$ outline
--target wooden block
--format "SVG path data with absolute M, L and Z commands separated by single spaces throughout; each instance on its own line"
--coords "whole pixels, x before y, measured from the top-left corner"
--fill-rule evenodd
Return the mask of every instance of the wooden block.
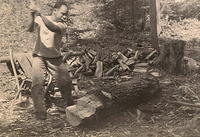
M 124 61 L 125 63 L 128 59 L 128 58 L 120 52 L 116 53 L 118 54 L 118 57 L 119 59 Z
M 112 74 L 119 66 L 120 65 L 117 65 L 115 66 L 109 70 L 105 73 L 105 76 L 108 76 Z
M 118 60 L 119 64 L 122 69 L 125 70 L 130 70 L 130 68 L 128 66 L 123 60 L 119 59 Z
M 73 126 L 77 126 L 81 124 L 83 121 L 84 120 L 91 119 L 96 113 L 96 111 L 103 108 L 103 103 L 99 100 L 97 96 L 90 94 L 92 95 L 87 95 L 77 100 L 77 101 L 76 105 L 70 106 L 66 108 L 66 116 L 69 123 L 70 124 Z
M 131 65 L 135 64 L 136 60 L 135 62 L 135 57 L 130 57 L 132 58 L 128 58 L 128 61 L 127 59 L 126 63 L 128 66 Z
M 147 68 L 139 67 L 135 68 L 134 68 L 133 72 L 144 73 L 148 72 L 147 71 Z
M 75 126 L 81 125 L 79 124 L 82 123 L 83 120 L 90 117 L 95 114 L 95 109 L 91 108 L 84 107 L 82 106 L 75 105 L 67 107 L 65 113 L 66 111 L 66 117 L 70 125 Z
M 103 76 L 103 62 L 101 61 L 97 61 L 96 63 L 96 67 L 95 76 L 99 78 Z
M 92 95 L 88 95 L 81 98 L 77 100 L 77 104 L 80 106 L 87 107 L 96 108 L 94 109 L 99 109 L 103 107 L 103 105 L 99 99 L 100 98 L 98 98 L 94 95 L 90 94 Z
M 147 60 L 151 59 L 151 57 L 158 51 L 156 50 L 152 51 L 149 55 L 146 56 L 145 60 Z
M 148 67 L 148 63 L 139 63 L 135 64 L 135 67 L 144 67 L 142 68 L 147 67 Z

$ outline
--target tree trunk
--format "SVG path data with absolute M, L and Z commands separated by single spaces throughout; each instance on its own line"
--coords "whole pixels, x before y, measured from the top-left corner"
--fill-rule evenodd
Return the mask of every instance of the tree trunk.
M 133 34 L 135 31 L 135 0 L 133 0 L 131 1 L 132 7 L 132 20 L 133 30 Z
M 143 74 L 136 74 L 132 79 L 124 82 L 116 83 L 116 80 L 110 81 L 112 80 L 100 80 L 94 81 L 95 85 L 93 86 L 98 88 L 97 89 L 89 92 L 83 97 L 78 99 L 76 104 L 72 106 L 67 107 L 66 110 L 66 118 L 70 125 L 74 126 L 78 126 L 82 124 L 82 123 L 86 123 L 95 117 L 97 117 L 100 113 L 103 114 L 107 108 L 112 108 L 118 106 L 130 106 L 132 107 L 147 102 L 154 97 L 156 93 L 159 93 L 159 84 L 158 80 L 151 75 Z
M 151 44 L 153 48 L 157 49 L 158 52 L 159 50 L 159 45 L 158 36 L 160 32 L 161 28 L 160 27 L 159 20 L 160 22 L 160 0 L 150 0 L 150 16 L 151 32 Z
M 168 40 L 168 42 L 161 46 L 160 49 L 160 54 L 156 63 L 159 66 L 165 71 L 170 73 L 173 74 L 179 74 L 184 72 L 184 56 L 184 52 L 185 42 L 180 40 Z

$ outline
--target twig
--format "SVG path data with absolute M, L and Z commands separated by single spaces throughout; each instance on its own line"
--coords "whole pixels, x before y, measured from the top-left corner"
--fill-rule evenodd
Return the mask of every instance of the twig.
M 194 95 L 194 97 L 198 99 L 198 102 L 200 100 L 199 96 L 190 88 L 188 86 L 188 90 Z
M 176 101 L 166 100 L 169 104 L 170 103 L 178 105 L 187 106 L 191 107 L 200 108 L 200 105 L 188 103 L 180 101 Z
M 64 127 L 60 128 L 59 128 L 51 131 L 49 134 L 50 135 L 54 134 L 62 130 L 63 128 Z

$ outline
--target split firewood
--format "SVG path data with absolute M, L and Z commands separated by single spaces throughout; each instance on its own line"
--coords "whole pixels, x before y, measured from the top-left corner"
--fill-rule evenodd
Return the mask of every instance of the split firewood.
M 146 56 L 145 60 L 148 60 L 152 58 L 157 52 L 157 50 L 153 50 L 150 54 Z
M 97 61 L 96 63 L 96 67 L 95 76 L 99 78 L 103 76 L 103 62 L 101 61 Z
M 136 66 L 134 67 L 148 67 L 148 63 L 138 63 L 134 65 Z
M 67 60 L 71 57 L 77 56 L 81 56 L 85 54 L 83 51 L 79 52 L 69 51 L 71 52 L 67 52 L 63 53 L 62 57 L 63 55 L 63 62 L 67 62 L 65 61 Z
M 133 72 L 142 73 L 146 73 L 147 72 L 147 68 L 141 67 L 138 67 L 134 68 Z
M 80 72 L 85 68 L 85 64 L 81 64 L 81 65 L 74 73 L 74 75 L 76 75 Z
M 105 73 L 105 76 L 109 76 L 112 75 L 113 72 L 118 68 L 119 68 L 119 65 L 117 65 L 113 67 Z
M 92 60 L 87 54 L 82 56 L 83 58 L 86 69 L 86 71 L 89 70 L 90 65 L 92 62 Z
M 79 91 L 78 84 L 78 80 L 77 79 L 73 79 L 72 82 L 72 84 L 74 88 L 74 92 L 76 96 L 78 95 Z
M 134 57 L 136 61 L 138 59 L 139 53 L 138 55 L 139 51 L 137 50 Z
M 128 58 L 120 52 L 116 53 L 118 54 L 118 57 L 119 59 L 124 61 L 125 63 L 128 59 Z
M 117 79 L 113 76 L 104 76 L 102 77 L 97 79 L 102 80 L 115 80 Z
M 128 60 L 126 62 L 126 63 L 128 66 L 132 65 L 136 63 L 135 58 L 136 57 L 132 57 L 128 58 Z
M 89 55 L 88 56 L 92 57 L 90 58 L 95 58 L 96 55 L 97 57 L 97 52 L 91 49 L 90 49 L 85 53 Z
M 134 54 L 134 53 L 133 49 L 129 48 L 127 48 L 127 53 L 125 54 L 128 58 L 129 57 Z
M 126 63 L 125 64 L 124 60 L 120 59 L 118 59 L 119 64 L 122 69 L 125 70 L 130 70 L 130 69 Z

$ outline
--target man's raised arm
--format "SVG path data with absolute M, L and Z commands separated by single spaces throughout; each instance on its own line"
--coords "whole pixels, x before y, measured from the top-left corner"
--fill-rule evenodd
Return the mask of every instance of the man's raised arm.
M 29 24 L 28 27 L 27 31 L 32 32 L 34 31 L 35 23 L 34 22 L 35 16 L 35 12 L 31 12 L 31 19 Z
M 50 31 L 55 32 L 61 34 L 62 31 L 60 27 L 47 19 L 46 17 L 41 14 L 40 15 L 40 16 L 42 19 L 45 25 Z

